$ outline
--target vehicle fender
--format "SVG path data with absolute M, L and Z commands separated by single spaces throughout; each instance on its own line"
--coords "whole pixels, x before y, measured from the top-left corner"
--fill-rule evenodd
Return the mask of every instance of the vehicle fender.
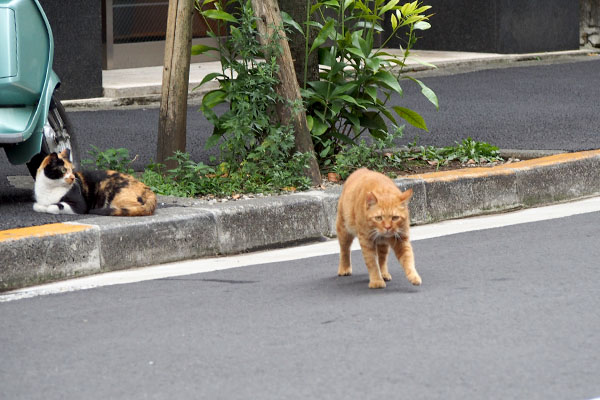
M 53 93 L 60 84 L 60 79 L 54 71 L 50 69 L 50 72 L 45 89 L 43 91 L 38 108 L 39 116 L 35 127 L 32 133 L 28 139 L 17 144 L 5 148 L 7 157 L 12 164 L 22 164 L 30 161 L 32 157 L 40 152 L 41 148 L 44 124 L 46 123 Z
M 43 127 L 47 121 L 49 109 L 52 101 L 52 97 L 56 89 L 60 84 L 60 80 L 56 73 L 51 69 L 49 72 L 48 78 L 46 82 L 46 86 L 42 93 L 40 101 L 40 116 L 38 122 L 38 126 L 36 126 L 36 132 L 40 132 L 43 131 Z

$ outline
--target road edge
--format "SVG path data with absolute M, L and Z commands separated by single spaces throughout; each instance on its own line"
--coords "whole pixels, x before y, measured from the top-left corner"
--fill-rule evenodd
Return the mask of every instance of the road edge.
M 337 203 L 342 187 L 331 189 L 213 204 L 186 199 L 169 199 L 169 207 L 158 209 L 155 215 L 148 217 L 98 217 L 69 222 L 0 232 L 0 292 L 73 277 L 191 259 L 236 254 L 334 237 Z M 539 206 L 579 199 L 600 194 L 600 149 L 581 152 L 560 154 L 486 168 L 481 167 L 400 177 L 394 181 L 403 191 L 411 187 L 414 193 L 410 205 L 412 224 L 426 224 L 445 220 Z

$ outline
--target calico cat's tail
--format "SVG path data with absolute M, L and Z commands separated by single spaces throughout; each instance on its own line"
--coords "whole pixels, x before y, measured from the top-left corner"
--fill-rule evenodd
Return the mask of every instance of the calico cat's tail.
M 121 190 L 110 203 L 110 207 L 91 209 L 89 214 L 117 216 L 145 216 L 152 215 L 156 209 L 157 201 L 155 193 L 145 185 L 140 182 L 135 183 L 143 187 L 134 188 L 130 187 L 124 190 Z

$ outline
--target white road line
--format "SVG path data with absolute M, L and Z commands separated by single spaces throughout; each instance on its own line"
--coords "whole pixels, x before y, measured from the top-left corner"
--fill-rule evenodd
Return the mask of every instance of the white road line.
M 282 249 L 257 252 L 248 254 L 215 258 L 199 259 L 101 274 L 42 285 L 11 291 L 0 295 L 0 302 L 4 302 L 44 295 L 55 294 L 106 286 L 188 275 L 261 264 L 287 261 L 339 253 L 337 239 L 324 242 Z M 565 217 L 575 215 L 600 211 L 600 196 L 579 201 L 500 214 L 446 221 L 427 225 L 411 227 L 411 240 L 416 241 L 454 234 Z M 359 250 L 359 246 L 356 240 L 352 250 Z

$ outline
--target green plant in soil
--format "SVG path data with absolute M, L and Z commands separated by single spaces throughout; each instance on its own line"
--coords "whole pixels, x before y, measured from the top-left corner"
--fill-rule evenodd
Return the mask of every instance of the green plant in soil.
M 175 170 L 165 171 L 159 166 L 154 168 L 154 173 L 159 172 L 178 182 L 194 182 L 180 189 L 185 192 L 199 194 L 211 193 L 220 195 L 238 193 L 304 189 L 310 186 L 310 182 L 302 172 L 308 163 L 309 155 L 294 151 L 294 135 L 291 127 L 276 123 L 275 106 L 285 101 L 274 91 L 278 81 L 278 66 L 275 60 L 281 50 L 277 45 L 282 31 L 276 29 L 269 46 L 261 45 L 256 27 L 256 21 L 250 1 L 196 0 L 196 8 L 210 28 L 216 24 L 208 24 L 209 20 L 217 23 L 215 30 L 210 30 L 209 35 L 218 40 L 218 48 L 202 45 L 192 46 L 192 54 L 201 54 L 210 51 L 218 52 L 221 64 L 221 72 L 208 74 L 197 88 L 216 78 L 220 87 L 205 94 L 202 100 L 200 110 L 214 126 L 213 132 L 206 144 L 208 148 L 218 146 L 220 151 L 219 159 L 210 160 L 218 165 L 214 171 L 207 173 L 204 165 L 199 165 L 180 154 L 175 155 L 179 166 Z M 228 36 L 223 39 L 219 33 L 223 24 L 227 24 Z M 217 113 L 214 108 L 222 104 L 230 106 L 224 113 Z M 294 103 L 287 107 L 298 107 Z
M 177 162 L 175 169 L 167 170 L 163 164 L 151 163 L 139 176 L 141 181 L 148 185 L 157 194 L 184 197 L 195 197 L 209 194 L 219 197 L 242 193 L 274 193 L 282 191 L 303 190 L 310 188 L 311 181 L 303 175 L 301 170 L 309 155 L 296 154 L 285 164 L 270 172 L 269 179 L 265 180 L 264 168 L 272 168 L 269 158 L 278 158 L 271 152 L 279 152 L 281 148 L 293 148 L 293 134 L 289 129 L 282 139 L 279 134 L 267 139 L 250 156 L 249 162 L 243 163 L 242 168 L 230 175 L 228 167 L 225 162 L 213 167 L 191 160 L 189 154 L 178 152 L 171 158 Z M 384 139 L 376 139 L 369 145 L 362 139 L 357 145 L 347 146 L 335 156 L 334 163 L 327 169 L 340 175 L 341 179 L 346 179 L 354 170 L 363 167 L 382 172 L 394 177 L 416 165 L 432 164 L 439 168 L 453 161 L 465 163 L 471 160 L 476 163 L 490 163 L 501 161 L 498 148 L 485 142 L 481 142 L 468 138 L 455 145 L 439 148 L 432 146 L 417 146 L 416 141 L 406 150 L 394 150 L 393 145 L 397 137 L 389 133 Z M 132 163 L 127 149 L 107 149 L 102 151 L 94 146 L 95 161 L 86 160 L 87 165 L 92 165 L 99 169 L 111 169 L 132 174 L 135 172 L 128 166 Z M 284 143 L 278 143 L 283 139 Z
M 492 163 L 502 160 L 498 147 L 485 142 L 476 141 L 469 137 L 459 143 L 455 141 L 456 145 L 438 148 L 431 146 L 418 146 L 414 145 L 409 152 L 401 155 L 404 159 L 411 158 L 426 161 L 434 162 L 441 166 L 453 161 L 457 161 L 461 163 L 465 163 L 471 160 L 475 163 Z

